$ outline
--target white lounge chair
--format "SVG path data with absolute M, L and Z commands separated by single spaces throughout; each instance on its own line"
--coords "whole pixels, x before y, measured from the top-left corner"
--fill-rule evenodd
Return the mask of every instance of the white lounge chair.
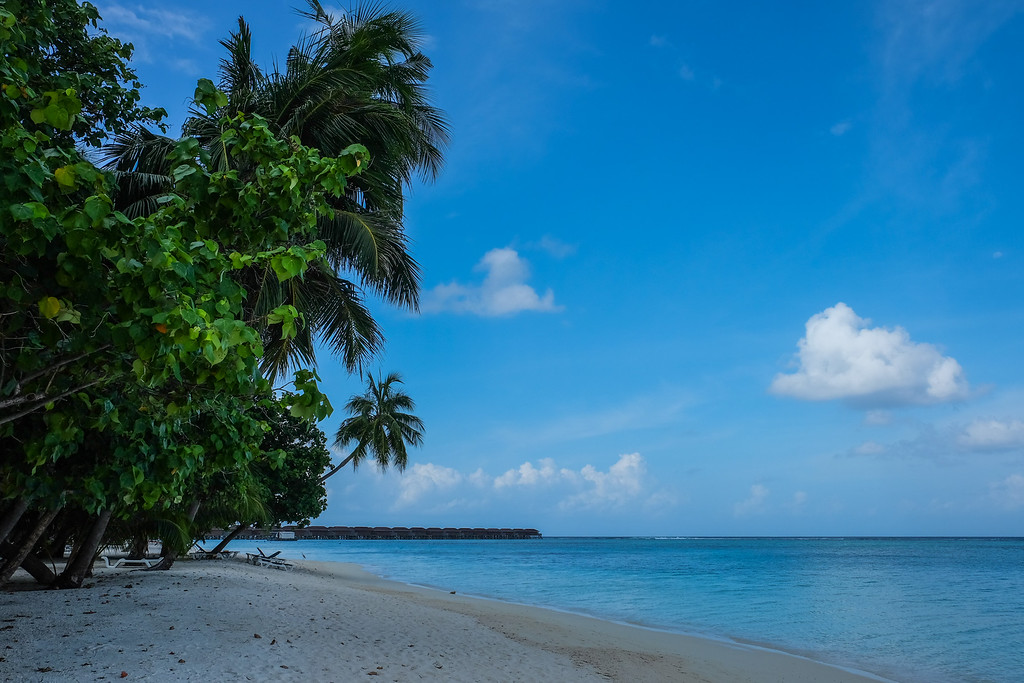
M 107 568 L 118 568 L 122 566 L 144 566 L 148 568 L 159 562 L 159 559 L 151 559 L 145 558 L 135 559 L 131 559 L 123 557 L 115 559 L 113 564 L 108 556 L 101 556 Z
M 247 562 L 254 565 L 259 566 L 272 567 L 276 569 L 286 570 L 290 570 L 294 568 L 293 564 L 288 562 L 283 558 L 278 557 L 280 550 L 269 555 L 264 554 L 260 548 L 257 548 L 259 554 L 247 553 Z

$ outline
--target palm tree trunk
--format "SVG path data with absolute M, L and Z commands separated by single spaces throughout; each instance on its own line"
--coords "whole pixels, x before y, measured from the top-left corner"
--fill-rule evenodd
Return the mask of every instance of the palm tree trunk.
M 91 568 L 96 554 L 99 548 L 112 515 L 112 510 L 108 509 L 100 513 L 89 532 L 74 555 L 54 584 L 57 588 L 80 588 L 88 572 Z
M 40 559 L 35 555 L 30 553 L 26 556 L 21 565 L 40 585 L 51 585 L 55 579 L 55 575 L 51 569 Z M 0 557 L 14 556 L 18 551 L 17 547 L 10 543 L 0 543 Z
M 249 528 L 252 524 L 240 524 L 228 534 L 221 541 L 209 554 L 217 554 L 224 550 L 228 543 L 236 537 L 243 531 Z
M 354 455 L 355 454 L 351 454 L 340 463 L 340 464 L 333 468 L 327 473 L 320 478 L 319 483 L 324 483 L 327 479 L 335 474 L 343 468 L 347 464 L 353 459 Z
M 138 532 L 131 541 L 129 555 L 128 554 L 129 559 L 142 559 L 148 550 L 149 540 L 148 534 L 144 532 Z
M 169 570 L 173 565 L 179 555 L 179 551 L 172 547 L 170 547 L 165 544 L 163 548 L 161 559 L 157 564 L 147 568 L 143 571 Z M 201 505 L 201 501 L 197 499 L 191 503 L 188 512 L 188 518 L 190 525 L 194 520 Z
M 23 497 L 18 499 L 5 510 L 2 518 L 0 518 L 0 543 L 6 541 L 9 535 L 28 507 L 28 497 Z
M 0 570 L 0 585 L 7 583 L 17 569 L 29 555 L 43 533 L 59 512 L 62 506 L 58 505 L 41 514 L 34 527 L 14 553 L 8 557 Z
M 50 538 L 46 554 L 51 559 L 64 559 L 66 546 L 68 542 L 75 530 L 74 519 L 68 512 L 66 506 L 62 512 L 51 526 L 51 529 L 49 534 Z

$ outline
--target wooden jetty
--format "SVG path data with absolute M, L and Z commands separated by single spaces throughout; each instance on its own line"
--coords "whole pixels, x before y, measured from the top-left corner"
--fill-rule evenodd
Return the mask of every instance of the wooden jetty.
M 319 526 L 314 525 L 306 527 L 285 526 L 268 529 L 253 529 L 242 532 L 235 538 L 249 540 L 462 540 L 473 539 L 486 540 L 521 540 L 542 538 L 542 534 L 536 529 L 512 528 L 467 528 L 411 527 Z M 227 531 L 219 529 L 213 529 L 205 536 L 210 539 L 223 538 Z

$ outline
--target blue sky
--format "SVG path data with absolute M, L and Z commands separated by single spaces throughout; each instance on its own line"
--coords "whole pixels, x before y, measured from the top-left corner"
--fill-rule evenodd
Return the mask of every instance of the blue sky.
M 428 430 L 404 475 L 367 466 L 331 478 L 325 524 L 429 526 L 530 526 L 555 535 L 1021 535 L 1024 518 L 1024 288 L 1023 95 L 1024 3 L 955 1 L 854 3 L 646 2 L 630 7 L 604 0 L 409 2 L 393 3 L 421 17 L 435 103 L 447 112 L 454 133 L 445 169 L 437 183 L 410 188 L 406 224 L 423 270 L 423 312 L 417 316 L 374 304 L 390 343 L 374 370 L 401 372 Z M 221 40 L 244 13 L 262 64 L 281 57 L 305 28 L 286 2 L 96 1 L 111 33 L 135 43 L 146 103 L 168 108 L 176 132 L 198 77 L 215 78 Z M 337 407 L 363 386 L 323 356 L 324 386 Z M 343 416 L 338 413 L 323 425 L 331 435 Z

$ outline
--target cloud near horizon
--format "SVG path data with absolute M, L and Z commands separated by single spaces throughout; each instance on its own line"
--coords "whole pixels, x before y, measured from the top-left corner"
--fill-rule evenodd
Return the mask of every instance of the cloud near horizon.
M 564 308 L 555 304 L 553 292 L 549 287 L 542 296 L 532 287 L 526 283 L 530 276 L 529 265 L 513 248 L 506 247 L 489 250 L 473 270 L 485 273 L 483 281 L 478 284 L 465 285 L 455 282 L 437 285 L 424 295 L 421 309 L 423 313 L 438 313 L 442 312 L 467 313 L 488 317 L 509 316 L 525 311 L 558 312 Z
M 967 398 L 968 385 L 961 366 L 953 357 L 944 356 L 932 344 L 913 342 L 904 328 L 869 327 L 870 320 L 858 317 L 852 308 L 841 302 L 809 318 L 806 324 L 806 335 L 798 342 L 797 371 L 791 374 L 778 373 L 770 385 L 771 393 L 806 400 L 819 401 L 841 399 L 861 407 L 870 407 L 947 402 Z
M 654 491 L 654 482 L 648 477 L 646 460 L 638 453 L 622 454 L 606 471 L 588 464 L 577 470 L 557 466 L 553 458 L 544 458 L 535 462 L 527 461 L 494 477 L 479 469 L 469 474 L 431 463 L 416 463 L 397 477 L 379 477 L 379 484 L 398 487 L 391 509 L 396 510 L 426 504 L 436 507 L 479 507 L 496 497 L 511 498 L 540 496 L 542 500 L 548 501 L 553 509 L 564 511 L 619 508 L 631 504 L 645 505 L 653 501 L 660 505 L 672 504 L 675 500 L 664 491 Z

